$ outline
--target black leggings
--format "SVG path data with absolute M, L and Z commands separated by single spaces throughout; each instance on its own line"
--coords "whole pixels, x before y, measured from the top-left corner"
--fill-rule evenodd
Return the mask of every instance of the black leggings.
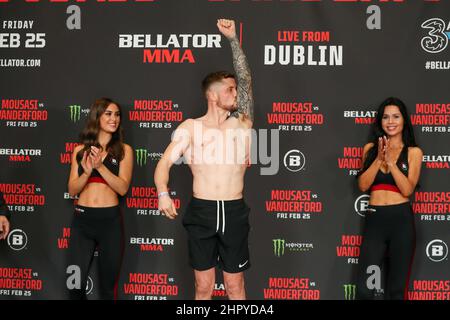
M 95 249 L 98 249 L 98 268 L 99 282 L 98 295 L 100 299 L 111 300 L 116 298 L 116 288 L 119 277 L 124 245 L 123 236 L 123 227 L 122 218 L 119 206 L 100 208 L 85 207 L 77 205 L 72 223 L 69 250 L 69 255 L 68 266 L 73 266 L 78 267 L 81 272 L 81 288 L 68 287 L 70 293 L 69 298 L 75 300 L 86 299 L 86 286 L 89 269 L 91 265 Z
M 381 268 L 386 252 L 389 258 L 387 266 L 388 272 L 385 291 L 385 299 L 398 300 L 406 299 L 406 293 L 408 286 L 410 269 L 414 255 L 415 245 L 415 239 L 414 216 L 409 202 L 396 205 L 380 206 L 374 206 L 370 205 L 365 218 L 365 224 L 363 234 L 363 239 L 359 261 L 356 296 L 357 299 L 365 300 L 374 298 L 374 291 L 368 288 L 367 281 L 373 274 L 373 270 L 367 268 L 373 265 L 377 266 Z

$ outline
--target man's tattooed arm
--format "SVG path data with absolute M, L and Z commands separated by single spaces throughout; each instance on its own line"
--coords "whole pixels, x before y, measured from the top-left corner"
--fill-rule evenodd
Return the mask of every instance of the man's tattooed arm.
M 254 118 L 254 103 L 253 98 L 252 85 L 251 72 L 245 55 L 240 45 L 238 38 L 234 37 L 230 39 L 229 38 L 232 51 L 234 68 L 236 75 L 237 79 L 237 111 L 232 112 L 231 116 L 238 118 L 240 113 L 246 116 L 253 122 Z

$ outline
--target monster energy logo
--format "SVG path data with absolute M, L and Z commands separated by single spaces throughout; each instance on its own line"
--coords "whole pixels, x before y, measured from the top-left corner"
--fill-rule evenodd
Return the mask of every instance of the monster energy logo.
M 284 255 L 285 244 L 285 240 L 283 239 L 273 239 L 274 253 L 277 257 Z
M 342 286 L 344 286 L 345 294 L 345 300 L 355 300 L 356 292 L 356 285 L 348 284 L 346 284 Z
M 71 105 L 70 107 L 69 105 L 70 111 L 70 117 L 72 122 L 75 122 L 80 120 L 81 112 L 81 106 L 79 105 Z
M 146 164 L 147 162 L 147 160 L 148 154 L 146 149 L 136 149 L 136 159 L 139 166 L 142 166 Z

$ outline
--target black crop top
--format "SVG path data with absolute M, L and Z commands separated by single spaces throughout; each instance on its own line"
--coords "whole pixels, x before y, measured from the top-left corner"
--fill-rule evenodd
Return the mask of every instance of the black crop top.
M 389 185 L 396 186 L 395 180 L 390 172 L 389 173 L 385 173 L 380 170 L 379 170 L 371 187 L 378 185 Z M 408 172 L 409 168 L 408 161 L 408 147 L 404 146 L 401 152 L 397 161 L 397 165 L 402 173 L 407 177 L 408 177 Z
M 103 163 L 108 170 L 110 170 L 113 174 L 117 176 L 119 172 L 119 162 L 118 160 L 114 158 L 108 153 L 103 161 Z M 100 173 L 95 169 L 93 169 L 90 177 L 101 177 Z M 78 165 L 79 163 L 78 172 L 79 176 L 83 175 L 84 170 L 79 160 Z

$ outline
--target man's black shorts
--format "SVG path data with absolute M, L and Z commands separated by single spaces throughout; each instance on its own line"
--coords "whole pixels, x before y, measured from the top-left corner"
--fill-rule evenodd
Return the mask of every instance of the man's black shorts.
M 192 198 L 187 208 L 183 218 L 183 224 L 187 231 L 188 235 L 188 240 L 190 263 L 195 270 L 202 271 L 215 267 L 218 263 L 223 270 L 229 273 L 237 273 L 248 269 L 250 265 L 248 243 L 248 237 L 250 228 L 249 223 L 249 215 L 250 209 L 242 199 L 226 201 L 218 200 L 205 200 L 196 198 Z

